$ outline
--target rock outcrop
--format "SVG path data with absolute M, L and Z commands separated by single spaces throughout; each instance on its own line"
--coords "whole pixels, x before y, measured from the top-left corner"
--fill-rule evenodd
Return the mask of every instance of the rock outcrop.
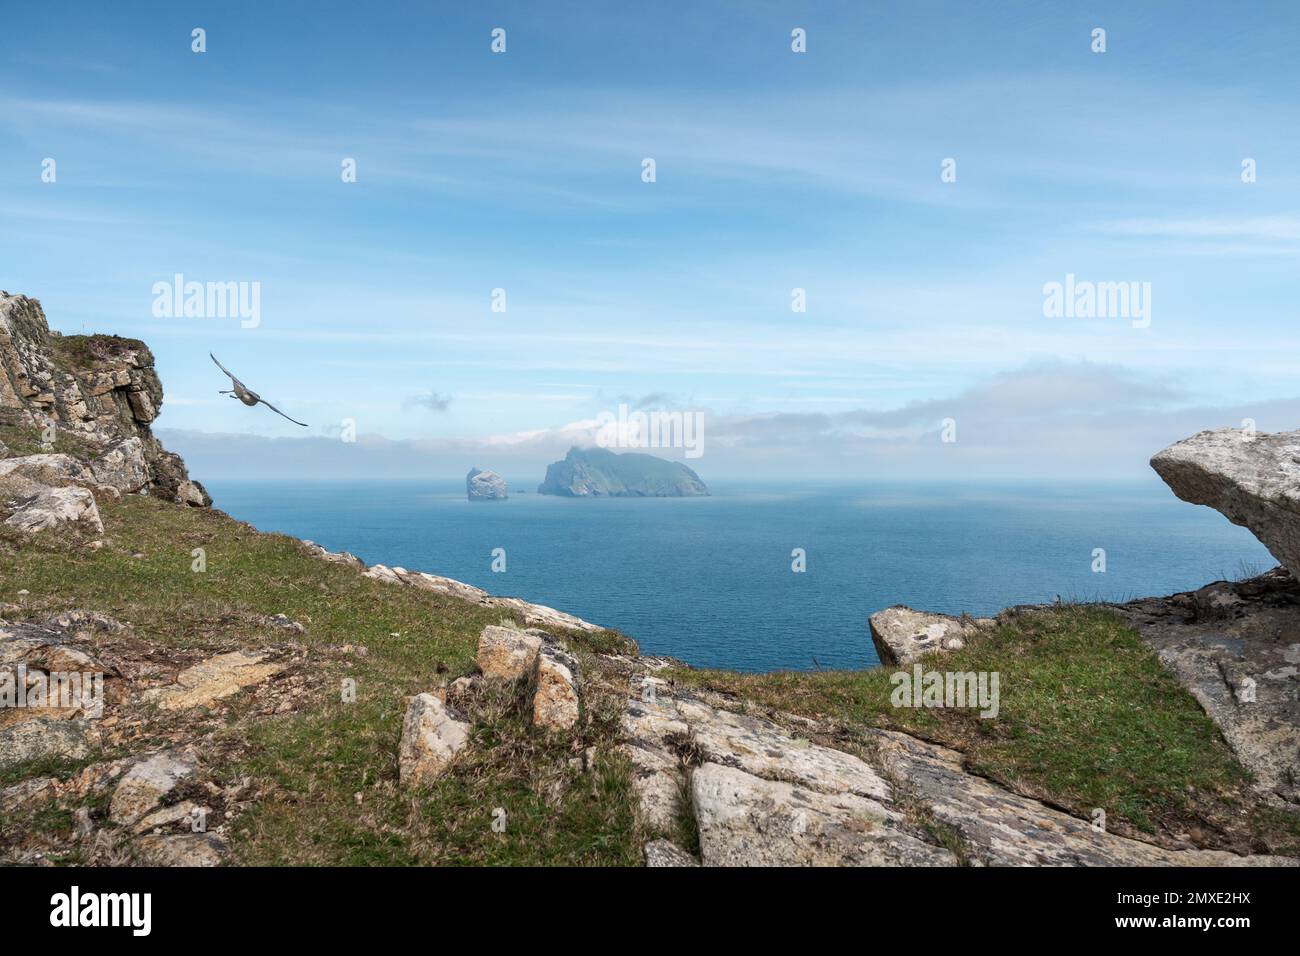
M 1300 806 L 1300 585 L 1286 569 L 1278 568 L 1263 575 L 1240 582 L 1216 582 L 1198 590 L 1165 597 L 1139 599 L 1118 607 L 1164 664 L 1179 679 L 1219 727 L 1240 762 L 1254 774 L 1258 791 L 1294 807 Z
M 95 535 L 103 534 L 104 527 L 92 492 L 80 487 L 40 487 L 33 494 L 12 498 L 8 504 L 9 514 L 4 523 L 26 533 L 34 533 L 68 527 L 76 529 L 82 534 Z
M 109 817 L 115 823 L 125 825 L 134 824 L 155 808 L 183 781 L 193 776 L 196 770 L 195 763 L 170 753 L 158 753 L 136 763 L 123 777 L 112 796 Z
M 1151 458 L 1151 466 L 1182 500 L 1215 508 L 1232 522 L 1248 528 L 1285 567 L 1246 581 L 1214 583 L 1194 592 L 1130 602 L 1121 609 L 1169 668 L 1217 723 L 1242 764 L 1252 771 L 1263 794 L 1293 806 L 1300 803 L 1300 588 L 1295 581 L 1300 572 L 1300 431 L 1269 434 L 1227 428 L 1204 431 L 1170 446 Z
M 432 785 L 443 773 L 459 753 L 469 744 L 471 728 L 469 723 L 455 719 L 447 712 L 445 703 L 438 697 L 429 693 L 422 693 L 412 698 L 405 716 L 399 747 L 399 778 L 403 787 L 426 787 Z
M 1266 434 L 1226 428 L 1204 431 L 1164 449 L 1152 458 L 1150 464 L 1180 499 L 1216 509 L 1235 524 L 1249 528 L 1283 565 L 1296 575 L 1300 575 L 1300 431 Z
M 707 496 L 709 492 L 705 484 L 694 471 L 682 464 L 639 453 L 617 454 L 602 448 L 580 449 L 574 446 L 563 460 L 549 465 L 544 480 L 538 489 L 538 493 L 570 497 L 668 497 Z
M 483 676 L 489 679 L 510 681 L 526 679 L 536 668 L 538 654 L 542 644 L 542 636 L 503 626 L 489 625 L 482 630 L 479 640 L 476 661 Z
M 887 666 L 912 664 L 923 654 L 935 650 L 959 650 L 983 626 L 993 624 L 991 619 L 960 618 L 929 612 L 917 611 L 902 605 L 897 605 L 871 615 L 869 619 L 870 633 L 881 664 Z
M 207 706 L 238 693 L 243 688 L 257 684 L 283 671 L 285 666 L 282 662 L 269 661 L 266 653 L 243 651 L 234 651 L 212 657 L 180 672 L 174 685 L 148 689 L 143 695 L 143 699 L 153 702 L 161 710 L 181 710 L 202 706 Z
M 285 645 L 254 653 L 230 652 L 207 657 L 197 649 L 168 647 L 137 633 L 133 626 L 87 608 L 69 608 L 30 622 L 0 620 L 0 770 L 28 763 L 28 777 L 0 788 L 0 833 L 8 822 L 53 807 L 66 811 L 76 826 L 30 831 L 0 849 L 0 862 L 30 864 L 49 857 L 92 864 L 215 865 L 221 861 L 228 824 L 257 796 L 248 778 L 219 779 L 207 759 L 229 757 L 231 744 L 223 738 L 234 720 L 285 713 L 305 698 L 304 676 L 283 674 L 290 661 L 301 666 L 306 651 Z M 62 760 L 93 761 L 53 777 Z M 19 605 L 0 604 L 0 616 L 25 613 Z M 19 681 L 27 688 L 25 699 L 14 699 Z M 161 701 L 179 705 L 168 709 L 158 706 Z M 32 696 L 42 687 L 43 702 Z
M 481 606 L 505 610 L 519 614 L 528 625 L 540 628 L 553 628 L 592 632 L 605 630 L 601 626 L 547 606 L 530 603 L 518 598 L 494 596 L 480 588 L 446 577 L 378 564 L 368 567 L 356 557 L 345 552 L 330 552 L 314 542 L 304 542 L 311 553 L 323 560 L 355 567 L 362 570 L 364 576 L 384 582 L 412 587 L 475 603 Z
M 64 336 L 51 332 L 38 300 L 0 292 L 0 426 L 15 427 L 36 443 L 76 445 L 96 483 L 126 493 L 145 490 L 165 499 L 204 507 L 211 502 L 204 488 L 189 478 L 181 458 L 165 450 L 150 429 L 162 405 L 163 391 L 150 350 L 141 341 L 105 335 Z
M 533 676 L 532 719 L 533 726 L 548 730 L 566 730 L 573 727 L 580 719 L 580 699 L 578 689 L 579 664 L 576 658 L 555 644 L 544 642 L 538 652 L 535 671 Z
M 577 724 L 581 715 L 580 668 L 578 660 L 553 636 L 537 629 L 522 631 L 509 627 L 488 625 L 480 634 L 477 662 L 485 680 L 501 682 L 527 682 L 533 725 L 544 730 L 567 731 Z
M 1217 850 L 1172 850 L 1096 829 L 1089 823 L 966 771 L 962 754 L 897 732 L 865 728 L 863 742 L 852 754 L 810 740 L 821 732 L 818 723 L 800 717 L 798 734 L 770 719 L 727 709 L 744 703 L 721 695 L 677 689 L 642 668 L 633 673 L 623 726 L 626 752 L 633 763 L 642 824 L 652 833 L 669 833 L 691 819 L 703 865 L 942 866 L 965 862 L 977 865 L 1079 865 L 1192 866 L 1297 865 L 1293 858 L 1239 855 Z M 663 840 L 646 847 L 647 863 L 682 866 L 685 852 Z
M 509 497 L 505 480 L 494 472 L 471 467 L 466 479 L 468 500 L 473 501 L 496 500 L 505 500 Z

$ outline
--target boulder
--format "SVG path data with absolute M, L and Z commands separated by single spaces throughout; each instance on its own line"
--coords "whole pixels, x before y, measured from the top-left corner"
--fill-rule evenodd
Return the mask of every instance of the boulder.
M 543 640 L 540 635 L 502 626 L 488 625 L 481 631 L 477 654 L 477 663 L 485 678 L 500 680 L 517 680 L 530 677 L 534 670 Z
M 1247 527 L 1293 575 L 1300 576 L 1300 431 L 1265 434 L 1227 428 L 1204 431 L 1174 444 L 1155 455 L 1149 463 L 1180 499 L 1214 508 L 1235 524 Z
M 486 591 L 453 579 L 421 572 L 408 571 L 402 568 L 395 568 L 391 571 L 396 575 L 399 583 L 416 588 L 480 603 L 485 599 L 490 599 Z
M 363 576 L 386 583 L 410 586 L 472 602 L 485 607 L 494 607 L 521 616 L 527 624 L 537 627 L 579 630 L 593 633 L 605 630 L 600 626 L 547 606 L 533 604 L 514 597 L 496 597 L 477 587 L 445 577 L 379 564 L 367 567 L 356 557 L 345 552 L 333 553 L 310 541 L 306 541 L 309 550 L 321 559 L 354 567 L 362 571 Z M 629 639 L 623 638 L 627 645 L 635 647 Z
M 175 499 L 177 503 L 183 504 L 193 507 L 205 507 L 211 504 L 211 500 L 201 484 L 190 480 L 182 480 L 177 483 Z
M 139 761 L 123 776 L 111 798 L 109 817 L 115 824 L 131 826 L 159 806 L 165 797 L 171 793 L 179 783 L 192 777 L 197 769 L 194 763 L 167 752 L 161 752 Z
M 104 529 L 93 494 L 84 488 L 70 487 L 44 488 L 31 495 L 19 499 L 5 523 L 26 533 L 32 533 L 70 527 L 86 533 L 103 534 Z
M 489 597 L 485 603 L 519 614 L 527 624 L 541 628 L 555 628 L 584 631 L 592 633 L 602 631 L 602 627 L 572 615 L 547 606 L 530 603 L 517 598 L 505 597 Z
M 467 746 L 470 740 L 471 724 L 450 717 L 442 700 L 429 693 L 422 693 L 412 698 L 404 719 L 399 749 L 399 780 L 403 787 L 422 787 L 431 785 L 445 771 L 457 754 Z
M 574 657 L 553 644 L 543 643 L 537 653 L 533 690 L 532 707 L 533 711 L 532 724 L 546 730 L 566 730 L 574 726 L 580 718 L 580 699 L 577 687 L 578 663 Z
M 870 632 L 881 664 L 887 666 L 912 664 L 923 654 L 932 651 L 948 651 L 960 649 L 981 627 L 992 623 L 989 619 L 976 620 L 914 610 L 901 604 L 872 614 L 869 619 Z
M 405 583 L 402 578 L 397 572 L 397 569 L 390 568 L 382 564 L 377 564 L 370 567 L 363 572 L 363 576 L 386 583 L 401 584 Z
M 469 501 L 488 500 L 504 500 L 508 498 L 507 486 L 503 478 L 494 472 L 471 468 L 467 475 L 467 495 Z
M 147 424 L 153 421 L 156 416 L 156 410 L 149 394 L 144 391 L 127 391 L 127 398 L 132 413 L 136 421 Z

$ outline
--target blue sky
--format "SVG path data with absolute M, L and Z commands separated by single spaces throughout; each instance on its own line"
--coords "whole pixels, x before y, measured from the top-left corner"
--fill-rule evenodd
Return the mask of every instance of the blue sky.
M 302 453 L 301 430 L 266 411 L 224 400 L 209 350 L 270 400 L 310 425 L 308 442 L 333 443 L 343 419 L 354 419 L 369 449 L 396 442 L 419 466 L 449 474 L 502 460 L 522 469 L 545 463 L 619 402 L 706 412 L 711 437 L 700 473 L 789 474 L 810 460 L 834 474 L 934 473 L 958 455 L 975 472 L 1133 474 L 1178 428 L 1235 424 L 1248 413 L 1265 428 L 1294 427 L 1300 227 L 1300 72 L 1293 48 L 1300 16 L 1295 3 L 667 3 L 639 6 L 588 3 L 446 4 L 428 3 L 63 4 L 6 10 L 9 51 L 0 69 L 0 287 L 41 298 L 53 328 L 141 336 L 154 348 L 168 396 L 159 427 L 199 438 L 219 471 L 222 435 L 266 449 L 282 471 L 343 469 L 333 457 Z M 245 330 L 236 319 L 154 317 L 152 286 L 178 273 L 191 280 L 260 282 L 261 324 Z M 1044 318 L 1042 286 L 1065 278 L 1151 283 L 1151 322 Z M 939 420 L 968 422 L 955 449 L 935 449 Z M 807 289 L 807 313 L 790 312 L 792 288 Z M 808 53 L 790 52 L 792 28 L 806 29 Z M 507 53 L 489 51 L 492 28 L 506 29 Z M 1090 52 L 1092 28 L 1107 29 L 1107 52 Z M 207 53 L 191 53 L 192 28 L 207 30 Z M 340 182 L 343 158 L 357 160 L 358 182 Z M 944 158 L 957 159 L 957 182 L 939 181 Z M 490 311 L 492 289 L 506 289 L 507 313 Z M 43 158 L 57 160 L 57 183 L 41 182 Z M 642 158 L 656 159 L 657 182 L 641 182 Z M 1257 161 L 1258 181 L 1240 181 L 1245 157 Z

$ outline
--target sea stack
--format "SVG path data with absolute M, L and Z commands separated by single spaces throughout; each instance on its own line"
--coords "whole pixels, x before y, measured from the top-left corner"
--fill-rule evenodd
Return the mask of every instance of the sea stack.
M 508 498 L 507 487 L 505 480 L 497 474 L 491 471 L 471 468 L 467 475 L 467 496 L 469 501 L 498 500 L 504 500 Z
M 571 497 L 677 497 L 709 495 L 708 488 L 694 471 L 682 464 L 639 453 L 618 454 L 602 448 L 584 449 L 575 447 L 570 449 L 564 460 L 548 465 L 545 479 L 538 489 L 539 493 Z

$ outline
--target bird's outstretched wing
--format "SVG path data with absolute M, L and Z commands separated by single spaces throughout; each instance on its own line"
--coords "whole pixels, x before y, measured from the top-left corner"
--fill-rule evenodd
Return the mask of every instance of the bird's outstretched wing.
M 292 422 L 303 427 L 309 427 L 304 423 L 300 422 L 287 415 L 270 403 L 263 399 L 259 398 L 259 402 L 265 405 L 273 411 Z
M 241 387 L 244 387 L 242 382 L 238 379 L 216 359 L 214 355 L 210 352 L 210 357 L 214 362 L 233 382 Z

